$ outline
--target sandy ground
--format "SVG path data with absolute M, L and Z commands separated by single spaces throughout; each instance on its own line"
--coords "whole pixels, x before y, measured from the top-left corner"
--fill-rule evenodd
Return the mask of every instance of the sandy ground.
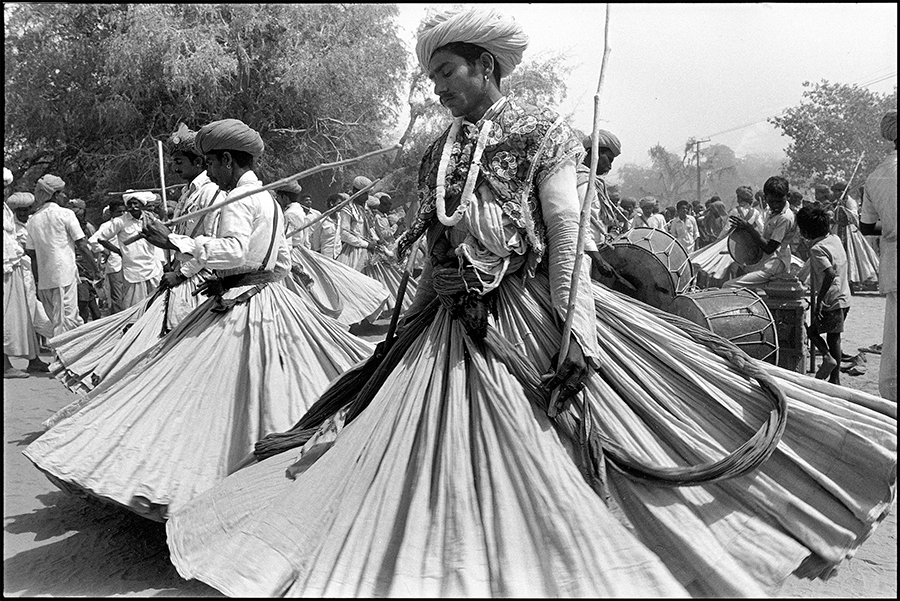
M 217 591 L 199 582 L 182 580 L 169 561 L 163 525 L 140 518 L 126 511 L 71 496 L 56 489 L 20 452 L 40 434 L 40 423 L 75 397 L 54 379 L 33 376 L 23 380 L 4 380 L 4 481 L 3 596 L 223 596 Z M 851 560 L 829 581 L 806 581 L 791 577 L 779 591 L 782 597 L 897 598 L 897 526 L 895 509 Z M 857 349 L 881 341 L 885 299 L 874 294 L 855 295 L 844 335 L 844 352 L 856 355 Z M 854 377 L 843 374 L 843 385 L 876 394 L 880 355 L 868 355 L 866 374 Z M 373 342 L 383 337 L 384 329 L 359 332 Z M 13 359 L 15 366 L 25 367 L 25 360 Z

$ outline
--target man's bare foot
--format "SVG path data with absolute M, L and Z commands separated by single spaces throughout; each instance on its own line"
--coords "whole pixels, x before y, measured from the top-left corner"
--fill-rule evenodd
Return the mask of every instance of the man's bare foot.
M 825 355 L 823 358 L 822 363 L 816 372 L 815 377 L 817 379 L 824 380 L 829 378 L 832 372 L 838 365 L 834 358 L 829 355 Z

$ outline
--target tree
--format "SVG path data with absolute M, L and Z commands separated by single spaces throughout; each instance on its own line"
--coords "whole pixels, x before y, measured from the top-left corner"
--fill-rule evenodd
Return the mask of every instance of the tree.
M 616 166 L 615 175 L 620 184 L 623 195 L 632 197 L 655 196 L 664 207 L 682 199 L 694 201 L 697 195 L 697 168 L 694 150 L 694 140 L 690 139 L 685 143 L 684 154 L 680 157 L 657 144 L 648 152 L 653 163 L 648 167 L 631 164 Z M 739 159 L 730 147 L 720 144 L 713 144 L 700 151 L 701 188 L 700 195 L 703 203 L 714 195 L 719 196 L 729 209 L 736 204 L 735 189 L 740 186 L 747 185 L 760 190 L 763 183 L 769 176 L 782 174 L 782 167 L 779 159 L 773 156 L 748 155 Z
M 104 5 L 26 3 L 5 6 L 6 54 L 5 164 L 12 166 L 24 187 L 49 170 L 65 179 L 75 195 L 88 197 L 89 203 L 105 190 L 158 185 L 156 140 L 165 138 L 182 122 L 195 129 L 213 120 L 229 117 L 244 120 L 261 134 L 268 148 L 257 169 L 264 182 L 274 180 L 319 163 L 354 156 L 386 144 L 387 124 L 396 119 L 396 107 L 406 80 L 407 51 L 397 34 L 396 5 L 286 4 L 143 4 Z M 334 172 L 302 183 L 307 188 L 323 187 L 344 177 Z M 368 166 L 358 165 L 354 172 L 363 172 Z
M 879 137 L 879 124 L 884 113 L 891 109 L 896 109 L 897 94 L 880 95 L 854 85 L 836 84 L 823 80 L 815 85 L 805 81 L 803 96 L 807 101 L 785 111 L 782 116 L 769 119 L 772 124 L 793 140 L 785 151 L 789 159 L 784 174 L 799 186 L 824 180 L 849 179 L 862 151 L 865 155 L 856 177 L 858 183 L 862 175 L 871 172 L 891 146 Z

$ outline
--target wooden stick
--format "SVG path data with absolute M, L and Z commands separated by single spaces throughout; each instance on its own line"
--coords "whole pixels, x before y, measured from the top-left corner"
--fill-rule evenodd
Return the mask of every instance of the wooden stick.
M 340 210 L 349 204 L 358 197 L 372 189 L 375 185 L 382 181 L 380 178 L 368 185 L 333 207 L 325 211 L 311 221 L 291 232 L 285 235 L 289 239 L 298 233 L 314 225 L 334 213 Z
M 410 250 L 410 254 L 405 264 L 403 273 L 396 297 L 395 304 L 388 330 L 385 339 L 385 346 L 389 349 L 394 340 L 395 334 L 402 308 L 403 301 L 416 257 L 421 239 L 417 239 L 413 244 Z
M 593 128 L 591 136 L 591 155 L 590 178 L 581 201 L 581 211 L 574 266 L 572 274 L 566 315 L 557 363 L 557 370 L 566 359 L 570 344 L 572 326 L 575 312 L 574 308 L 577 302 L 579 282 L 581 277 L 581 267 L 585 253 L 584 248 L 587 228 L 590 218 L 590 191 L 594 188 L 599 151 L 600 109 L 600 100 L 610 48 L 608 43 L 609 13 L 610 8 L 607 2 L 605 18 L 604 35 L 604 48 L 598 85 L 594 100 Z M 554 418 L 558 414 L 559 387 L 552 391 L 548 413 L 549 417 Z
M 159 192 L 161 188 L 146 188 L 140 189 L 120 192 L 107 192 L 106 195 L 111 196 L 119 196 L 130 193 L 137 192 Z M 175 185 L 166 186 L 167 191 L 168 190 L 185 187 L 188 184 L 173 184 Z
M 187 220 L 191 218 L 217 210 L 229 204 L 261 192 L 277 188 L 320 172 L 351 164 L 398 149 L 398 144 L 364 154 L 350 159 L 322 164 L 263 186 L 251 189 L 199 210 L 184 214 L 177 218 L 162 223 L 168 227 Z M 142 234 L 138 235 L 124 242 L 124 244 L 129 244 L 141 238 Z
M 157 140 L 157 145 L 159 162 L 159 166 L 161 189 L 161 204 L 163 216 L 167 215 L 167 205 L 166 188 L 164 172 L 164 165 L 163 144 L 161 140 Z

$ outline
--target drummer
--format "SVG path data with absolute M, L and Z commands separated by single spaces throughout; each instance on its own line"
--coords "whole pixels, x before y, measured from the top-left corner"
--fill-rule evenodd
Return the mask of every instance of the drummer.
M 729 216 L 733 228 L 747 230 L 754 244 L 764 252 L 763 259 L 743 275 L 725 282 L 722 287 L 760 288 L 779 275 L 790 272 L 792 249 L 791 245 L 795 235 L 795 216 L 788 205 L 789 181 L 782 176 L 772 176 L 765 183 L 763 189 L 769 213 L 761 235 L 750 222 L 737 216 Z

